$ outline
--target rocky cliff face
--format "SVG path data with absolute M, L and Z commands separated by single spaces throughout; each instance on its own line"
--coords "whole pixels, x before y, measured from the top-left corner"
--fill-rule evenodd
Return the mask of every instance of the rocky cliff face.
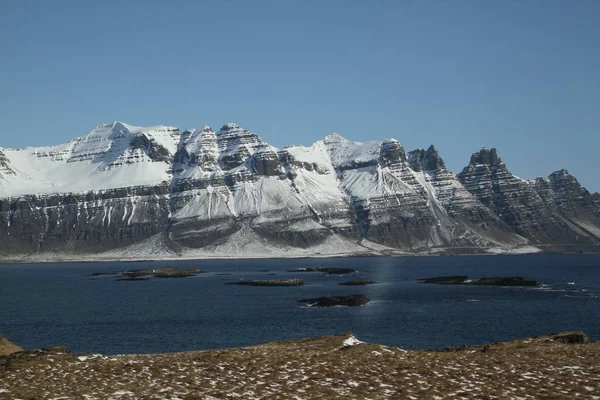
M 0 200 L 0 252 L 9 255 L 38 252 L 81 253 L 93 253 L 112 248 L 130 245 L 163 232 L 168 222 L 169 191 L 166 185 L 156 186 L 134 187 L 73 194 L 31 195 L 9 198 Z
M 490 209 L 515 232 L 536 244 L 575 244 L 594 245 L 598 244 L 598 212 L 594 208 L 591 195 L 566 171 L 558 171 L 545 178 L 539 178 L 534 181 L 525 181 L 511 174 L 498 156 L 496 150 L 484 148 L 479 152 L 472 155 L 470 163 L 458 176 L 460 183 L 482 203 Z
M 163 252 L 169 256 L 228 256 L 380 253 L 455 248 L 471 251 L 494 248 L 508 249 L 526 245 L 577 245 L 596 246 L 600 241 L 600 210 L 598 197 L 590 195 L 567 171 L 560 171 L 531 182 L 512 176 L 493 148 L 473 154 L 470 164 L 457 176 L 448 170 L 435 147 L 407 152 L 396 139 L 357 143 L 332 134 L 308 147 L 295 145 L 278 150 L 253 133 L 234 124 L 226 124 L 216 132 L 206 126 L 181 133 L 174 127 L 159 126 L 144 128 L 117 122 L 98 126 L 87 135 L 60 146 L 22 149 L 0 149 L 0 253 L 6 256 L 50 254 L 67 255 L 111 254 L 115 257 L 137 257 Z
M 592 196 L 592 200 L 594 203 L 596 207 L 596 210 L 600 210 L 600 193 L 594 193 Z

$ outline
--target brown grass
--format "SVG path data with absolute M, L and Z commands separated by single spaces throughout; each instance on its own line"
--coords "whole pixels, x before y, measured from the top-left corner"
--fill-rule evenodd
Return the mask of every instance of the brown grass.
M 564 399 L 600 399 L 600 343 L 569 344 L 554 339 L 556 335 L 525 339 L 518 341 L 452 349 L 444 352 L 424 351 L 410 351 L 368 343 L 344 344 L 352 334 L 277 342 L 244 348 L 148 355 L 91 356 L 67 354 L 57 351 L 19 357 L 19 362 L 6 363 L 10 357 L 0 358 L 0 399 L 86 398 L 157 399 L 171 398 L 190 399 L 342 399 L 442 399 L 446 398 L 507 399 L 523 398 Z
M 22 350 L 23 349 L 4 338 L 1 332 L 0 335 L 0 356 L 4 355 L 8 355 Z

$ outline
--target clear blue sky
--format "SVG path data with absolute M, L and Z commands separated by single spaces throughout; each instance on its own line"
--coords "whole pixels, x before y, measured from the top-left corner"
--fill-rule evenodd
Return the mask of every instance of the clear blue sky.
M 147 1 L 3 1 L 0 5 L 0 116 L 2 120 L 0 147 L 17 147 L 61 143 L 88 132 L 102 121 L 120 120 L 135 125 L 168 124 L 184 129 L 208 124 L 216 128 L 231 121 L 256 132 L 273 145 L 309 144 L 332 132 L 360 141 L 395 137 L 409 150 L 434 143 L 450 168 L 457 173 L 467 164 L 471 153 L 484 146 L 496 148 L 512 172 L 527 179 L 567 167 L 591 191 L 600 191 L 600 0 L 540 0 L 370 1 Z

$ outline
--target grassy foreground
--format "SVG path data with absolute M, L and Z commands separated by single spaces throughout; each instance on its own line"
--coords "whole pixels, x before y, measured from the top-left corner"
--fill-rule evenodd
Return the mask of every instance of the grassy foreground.
M 54 398 L 77 399 L 313 399 L 440 399 L 449 398 L 506 399 L 526 398 L 545 399 L 600 399 L 600 342 L 590 343 L 582 333 L 571 333 L 530 338 L 509 342 L 436 351 L 408 351 L 397 348 L 360 342 L 351 334 L 270 343 L 244 348 L 146 355 L 122 355 L 114 356 L 71 354 L 60 348 L 16 353 L 0 357 L 0 399 L 41 399 Z

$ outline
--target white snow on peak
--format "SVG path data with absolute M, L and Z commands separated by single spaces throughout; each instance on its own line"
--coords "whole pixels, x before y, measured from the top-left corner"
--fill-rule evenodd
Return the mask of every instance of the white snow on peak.
M 134 126 L 118 121 L 110 123 L 102 123 L 84 136 L 72 140 L 67 143 L 54 146 L 32 147 L 20 149 L 7 149 L 3 151 L 11 167 L 17 175 L 5 177 L 0 183 L 0 197 L 4 197 L 28 194 L 59 193 L 77 192 L 143 185 L 154 185 L 169 180 L 169 163 L 153 160 L 144 148 L 132 148 L 132 140 L 142 135 L 151 143 L 164 147 L 172 156 L 175 152 L 179 141 L 179 131 L 173 127 L 160 125 L 147 127 Z
M 340 142 L 349 141 L 349 140 L 340 135 L 336 133 L 332 133 L 324 137 L 323 141 L 329 143 L 336 143 Z
M 328 136 L 322 141 L 326 147 L 333 165 L 337 168 L 352 164 L 359 164 L 376 160 L 378 160 L 383 141 L 357 142 L 350 141 L 338 135 L 334 134 Z

